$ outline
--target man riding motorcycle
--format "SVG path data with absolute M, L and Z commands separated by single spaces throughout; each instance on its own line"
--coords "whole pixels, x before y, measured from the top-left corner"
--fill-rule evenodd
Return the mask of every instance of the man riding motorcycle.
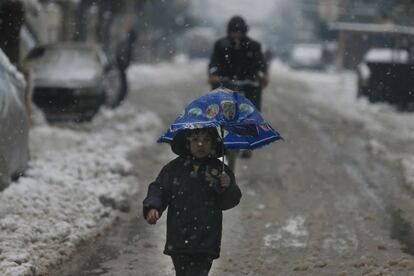
M 215 42 L 213 50 L 208 67 L 209 82 L 214 90 L 221 85 L 233 90 L 238 90 L 255 105 L 258 110 L 261 110 L 261 103 L 262 89 L 267 86 L 269 80 L 268 75 L 267 64 L 262 53 L 261 44 L 247 36 L 248 26 L 243 18 L 239 16 L 234 16 L 228 21 L 227 32 L 227 36 L 222 38 Z M 251 155 L 251 151 L 244 151 L 241 157 L 249 158 Z

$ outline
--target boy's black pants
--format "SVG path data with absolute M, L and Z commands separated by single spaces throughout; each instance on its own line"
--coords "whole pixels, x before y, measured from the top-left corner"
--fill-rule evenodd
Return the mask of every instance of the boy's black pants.
M 171 256 L 174 266 L 176 272 L 176 276 L 207 276 L 211 268 L 213 260 L 211 257 L 202 255 L 174 255 Z

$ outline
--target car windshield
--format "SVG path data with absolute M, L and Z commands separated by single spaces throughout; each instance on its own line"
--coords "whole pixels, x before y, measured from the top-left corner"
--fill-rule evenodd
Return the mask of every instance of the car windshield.
M 293 50 L 293 57 L 299 59 L 299 60 L 302 59 L 306 60 L 307 59 L 320 59 L 322 55 L 322 47 L 319 45 L 299 45 L 301 46 L 296 46 Z
M 66 79 L 89 79 L 94 77 L 99 71 L 101 66 L 97 55 L 94 51 L 87 49 L 63 48 L 52 48 L 46 50 L 44 55 L 40 59 L 35 62 L 36 74 L 39 77 Z

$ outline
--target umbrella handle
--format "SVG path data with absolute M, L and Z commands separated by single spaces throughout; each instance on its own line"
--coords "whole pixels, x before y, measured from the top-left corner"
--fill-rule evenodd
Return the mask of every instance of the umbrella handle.
M 224 163 L 225 155 L 224 140 L 224 131 L 223 126 L 220 125 L 220 131 L 222 142 L 222 170 L 221 174 L 225 173 L 224 172 L 224 165 L 225 167 Z

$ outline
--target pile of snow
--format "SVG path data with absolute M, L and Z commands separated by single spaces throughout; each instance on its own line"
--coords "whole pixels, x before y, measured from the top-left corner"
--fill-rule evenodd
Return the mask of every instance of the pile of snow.
M 0 194 L 0 275 L 36 275 L 46 273 L 49 266 L 59 264 L 69 256 L 82 241 L 95 237 L 115 221 L 118 210 L 127 211 L 129 207 L 127 197 L 138 190 L 139 184 L 131 174 L 132 165 L 127 159 L 127 154 L 133 149 L 153 142 L 161 124 L 159 118 L 153 113 L 139 111 L 128 105 L 124 105 L 116 110 L 104 110 L 89 124 L 72 128 L 52 127 L 44 123 L 41 117 L 37 117 L 35 126 L 31 130 L 32 161 L 26 174 Z

